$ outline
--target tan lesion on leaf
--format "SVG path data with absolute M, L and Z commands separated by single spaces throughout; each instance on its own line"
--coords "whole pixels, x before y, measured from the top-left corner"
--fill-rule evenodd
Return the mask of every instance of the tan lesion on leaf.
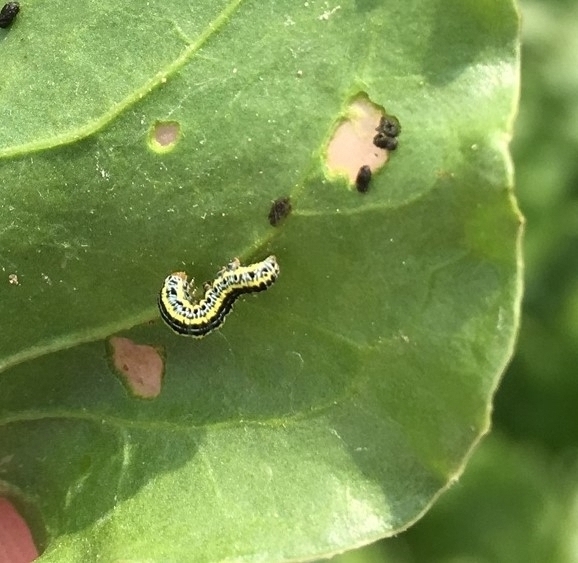
M 128 338 L 118 337 L 111 337 L 108 342 L 111 355 L 111 361 L 114 369 L 132 393 L 139 398 L 150 399 L 154 398 L 160 394 L 164 369 L 164 362 L 159 350 L 152 346 L 137 344 Z
M 156 121 L 150 129 L 148 141 L 149 147 L 156 152 L 168 152 L 173 149 L 180 138 L 181 132 L 180 124 L 175 121 Z
M 6 498 L 0 496 L 0 559 L 2 562 L 19 563 L 30 563 L 38 558 L 39 553 L 34 543 L 31 532 L 25 520 L 16 509 L 14 505 Z
M 346 113 L 346 118 L 341 121 L 336 128 L 328 144 L 326 154 L 326 166 L 330 176 L 340 175 L 346 177 L 353 186 L 360 168 L 365 165 L 369 166 L 373 173 L 380 169 L 389 159 L 389 151 L 381 149 L 374 145 L 373 140 L 378 126 L 384 112 L 380 107 L 370 101 L 367 96 L 363 94 L 355 98 L 350 105 Z

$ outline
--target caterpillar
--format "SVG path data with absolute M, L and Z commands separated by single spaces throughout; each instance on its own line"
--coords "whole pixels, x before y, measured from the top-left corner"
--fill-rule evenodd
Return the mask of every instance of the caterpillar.
M 264 260 L 247 266 L 242 266 L 238 259 L 234 259 L 225 267 L 220 270 L 214 280 L 204 284 L 204 296 L 200 301 L 193 298 L 194 280 L 188 282 L 186 272 L 175 272 L 166 278 L 158 296 L 158 306 L 162 319 L 175 333 L 196 338 L 202 338 L 222 325 L 226 316 L 231 310 L 236 299 L 242 294 L 263 291 L 272 285 L 278 277 L 280 270 L 275 256 L 271 255 Z

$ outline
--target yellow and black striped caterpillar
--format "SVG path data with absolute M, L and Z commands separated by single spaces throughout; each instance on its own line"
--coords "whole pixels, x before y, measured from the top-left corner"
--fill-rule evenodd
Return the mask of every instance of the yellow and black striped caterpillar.
M 247 266 L 242 266 L 238 259 L 233 260 L 224 268 L 219 271 L 215 280 L 204 284 L 204 297 L 196 301 L 192 295 L 194 288 L 193 281 L 188 282 L 186 272 L 175 272 L 166 278 L 158 298 L 158 304 L 161 316 L 167 325 L 178 334 L 200 338 L 221 326 L 237 298 L 242 294 L 263 291 L 273 284 L 279 275 L 280 270 L 275 256 L 271 255 L 264 260 Z

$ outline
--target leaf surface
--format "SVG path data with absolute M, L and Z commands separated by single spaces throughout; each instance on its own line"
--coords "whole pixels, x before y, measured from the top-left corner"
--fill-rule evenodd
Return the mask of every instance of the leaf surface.
M 5 485 L 18 500 L 46 551 L 40 561 L 263 561 L 303 559 L 333 553 L 401 530 L 415 520 L 462 468 L 468 452 L 487 428 L 491 397 L 514 344 L 520 296 L 519 217 L 511 194 L 512 180 L 507 144 L 518 91 L 517 15 L 510 1 L 456 2 L 449 16 L 446 3 L 415 1 L 396 6 L 359 0 L 333 6 L 323 2 L 244 2 L 191 4 L 178 0 L 148 3 L 100 3 L 87 10 L 56 2 L 26 8 L 1 40 L 9 78 L 0 89 L 2 165 L 0 232 L 6 282 L 0 285 L 0 367 L 0 457 Z M 221 332 L 196 342 L 175 336 L 159 322 L 127 329 L 157 317 L 155 298 L 166 274 L 185 269 L 201 283 L 234 257 L 257 259 L 275 253 L 282 269 L 279 280 L 268 292 L 240 300 Z M 344 179 L 328 174 L 324 164 L 329 139 L 359 95 L 400 118 L 400 148 L 374 177 L 368 194 L 359 194 Z M 116 332 L 161 350 L 165 371 L 161 394 L 150 402 L 133 397 L 111 369 L 111 345 L 102 340 Z M 158 122 L 178 123 L 180 135 L 172 150 L 156 150 L 149 137 Z M 290 195 L 294 212 L 276 229 L 266 220 L 272 199 Z

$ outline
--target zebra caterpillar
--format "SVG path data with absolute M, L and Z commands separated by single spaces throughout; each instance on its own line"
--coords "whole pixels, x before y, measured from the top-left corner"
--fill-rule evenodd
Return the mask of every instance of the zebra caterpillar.
M 238 259 L 234 259 L 224 268 L 220 270 L 214 280 L 204 284 L 204 297 L 197 301 L 193 296 L 194 285 L 192 279 L 189 283 L 185 272 L 176 272 L 168 276 L 165 280 L 158 297 L 158 305 L 162 319 L 175 333 L 196 338 L 201 338 L 220 327 L 231 310 L 236 299 L 243 294 L 263 291 L 272 285 L 278 277 L 280 270 L 275 256 L 271 255 L 263 261 L 245 266 L 241 265 Z

